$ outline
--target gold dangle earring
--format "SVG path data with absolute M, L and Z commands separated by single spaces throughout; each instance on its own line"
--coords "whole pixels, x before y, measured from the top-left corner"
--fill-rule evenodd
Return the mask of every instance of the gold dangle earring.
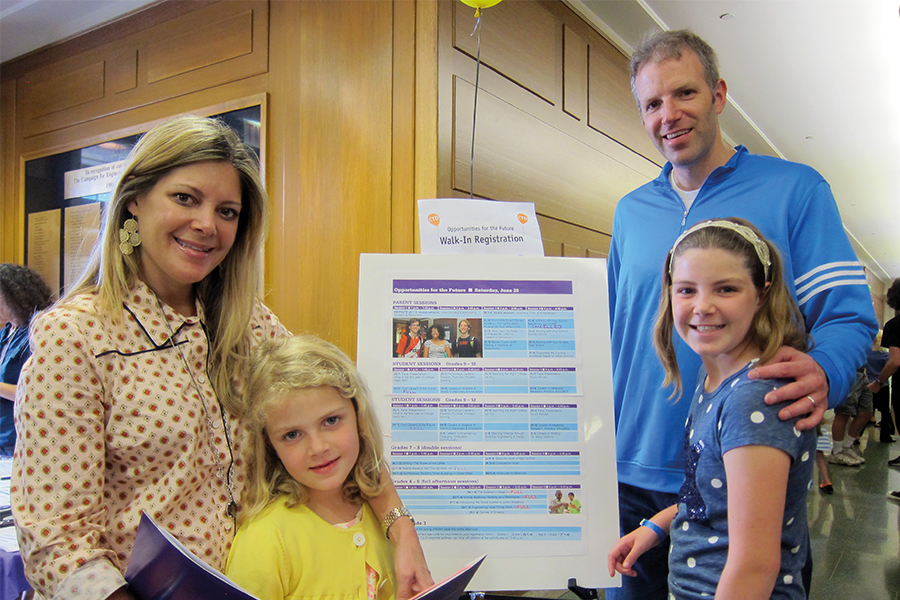
M 138 221 L 131 215 L 123 224 L 119 231 L 120 243 L 119 248 L 123 255 L 131 255 L 135 248 L 141 244 L 141 238 L 138 232 Z

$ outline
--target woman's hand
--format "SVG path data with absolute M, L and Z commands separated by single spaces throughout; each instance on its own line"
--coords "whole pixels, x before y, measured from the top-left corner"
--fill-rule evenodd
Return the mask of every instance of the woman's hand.
M 426 563 L 424 554 L 411 518 L 400 517 L 389 527 L 388 536 L 395 549 L 395 573 L 397 580 L 397 600 L 405 600 L 417 594 L 431 586 L 434 582 Z

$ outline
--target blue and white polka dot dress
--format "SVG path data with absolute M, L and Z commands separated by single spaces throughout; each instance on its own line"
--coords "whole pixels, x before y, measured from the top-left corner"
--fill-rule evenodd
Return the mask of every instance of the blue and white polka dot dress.
M 764 395 L 787 381 L 751 381 L 746 377 L 752 363 L 724 381 L 714 392 L 705 392 L 700 384 L 695 394 L 685 429 L 685 481 L 679 495 L 679 510 L 671 527 L 672 547 L 669 560 L 670 572 L 669 578 L 670 598 L 674 600 L 712 598 L 727 558 L 728 543 L 727 502 L 728 485 L 723 459 L 724 452 L 746 445 L 763 445 L 781 449 L 792 457 L 782 532 L 781 570 L 771 598 L 801 600 L 806 598 L 800 575 L 806 556 L 808 532 L 805 499 L 812 480 L 816 438 L 815 431 L 800 432 L 794 428 L 795 420 L 784 422 L 776 416 L 782 406 L 769 407 L 763 402 Z M 704 382 L 707 373 L 702 369 L 697 381 Z

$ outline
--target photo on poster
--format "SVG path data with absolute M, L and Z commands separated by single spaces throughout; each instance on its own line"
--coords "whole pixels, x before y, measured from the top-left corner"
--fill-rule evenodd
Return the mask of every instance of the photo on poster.
M 392 319 L 394 335 L 391 342 L 391 348 L 394 358 L 483 358 L 482 318 L 436 317 L 420 319 L 416 317 Z M 448 342 L 447 355 L 443 356 L 435 350 L 437 340 Z

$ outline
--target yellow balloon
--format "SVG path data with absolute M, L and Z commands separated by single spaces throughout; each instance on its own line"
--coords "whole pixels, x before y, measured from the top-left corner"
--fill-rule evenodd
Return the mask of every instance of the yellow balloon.
M 479 16 L 481 9 L 491 7 L 497 4 L 503 0 L 460 0 L 465 4 L 476 9 L 475 17 Z

